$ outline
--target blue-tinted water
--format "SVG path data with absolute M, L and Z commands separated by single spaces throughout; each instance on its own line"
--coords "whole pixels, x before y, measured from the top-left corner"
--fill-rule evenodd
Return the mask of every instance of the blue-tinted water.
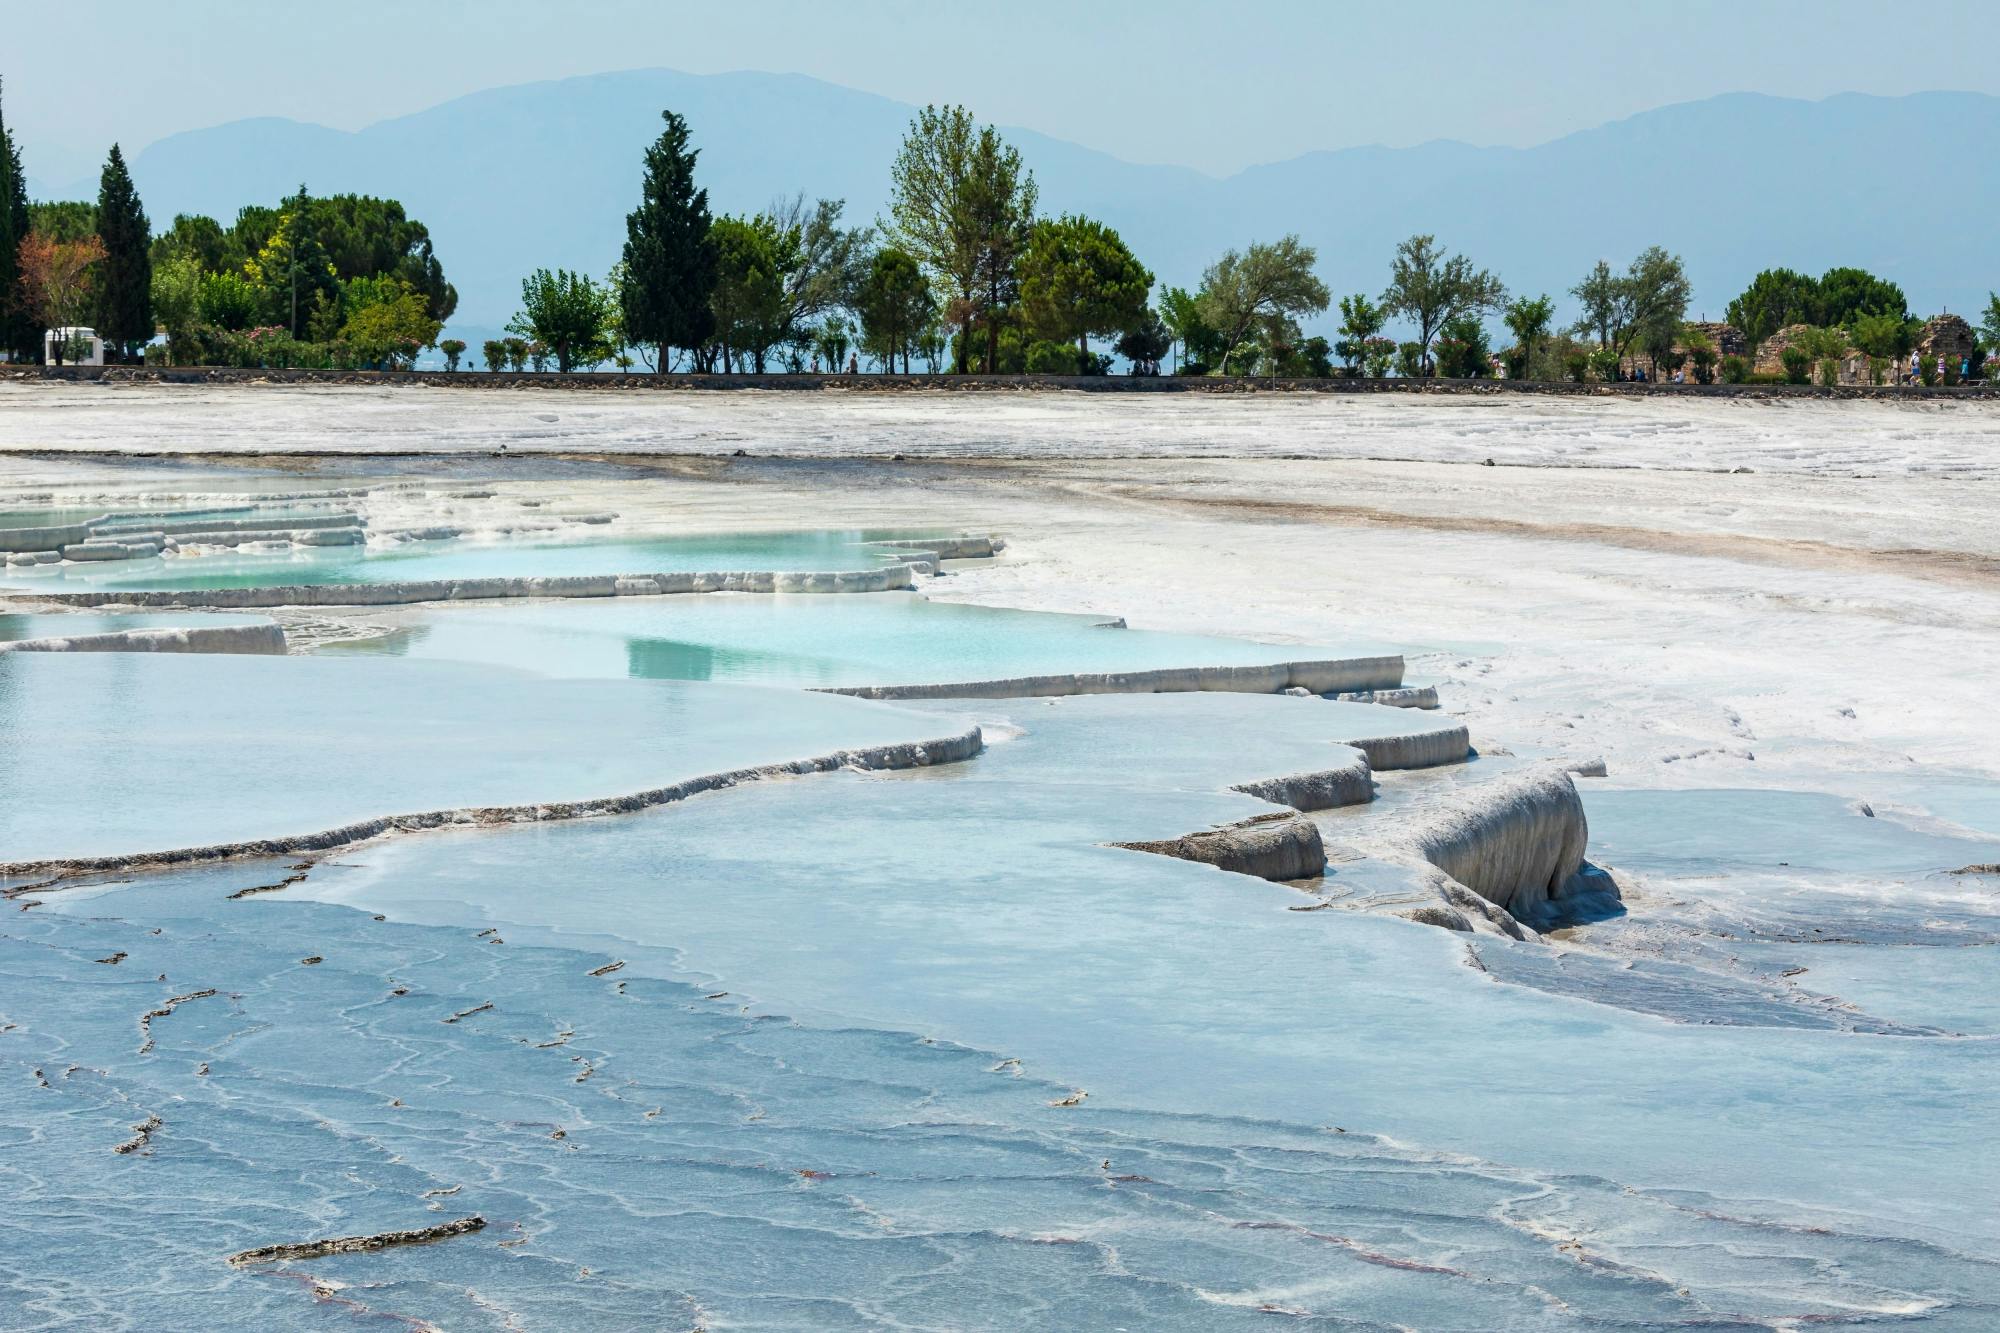
M 609 797 L 663 786 L 678 779 L 962 732 L 965 724 L 843 696 L 661 681 L 555 681 L 443 663 L 315 658 L 133 654 L 0 654 L 0 749 L 11 765 L 9 798 L 0 804 L 0 862 L 151 851 L 321 831 L 364 818 L 442 809 Z
M 1104 672 L 1212 665 L 1246 665 L 1382 651 L 1381 645 L 1358 643 L 1339 648 L 1260 644 L 1240 639 L 1106 628 L 1102 618 L 1027 612 L 932 601 L 917 593 L 893 592 L 860 597 L 731 595 L 553 602 L 534 605 L 425 608 L 410 626 L 385 638 L 338 645 L 333 651 L 525 666 L 550 675 L 736 681 L 803 686 L 838 686 L 954 682 L 1064 672 Z
M 226 553 L 13 568 L 0 571 L 0 580 L 33 590 L 109 588 L 140 589 L 187 589 L 386 582 L 429 579 L 641 573 L 717 570 L 837 570 L 869 568 L 884 563 L 886 553 L 866 545 L 871 540 L 938 535 L 920 530 L 842 530 L 671 536 L 593 541 L 582 527 L 571 541 L 504 541 L 448 540 L 296 548 L 274 552 Z
M 178 612 L 144 613 L 92 612 L 38 614 L 0 612 L 0 642 L 28 639 L 93 635 L 126 630 L 201 627 L 263 623 L 266 619 L 261 616 L 182 611 Z

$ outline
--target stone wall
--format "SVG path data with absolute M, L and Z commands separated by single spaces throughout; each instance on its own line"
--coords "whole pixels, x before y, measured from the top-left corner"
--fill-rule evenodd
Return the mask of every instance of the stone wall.
M 1420 379 L 1288 379 L 1241 377 L 993 375 L 655 375 L 580 373 L 401 372 L 240 370 L 231 368 L 43 367 L 0 365 L 0 382 L 35 382 L 357 386 L 403 385 L 487 390 L 554 389 L 583 392 L 676 392 L 750 390 L 884 393 L 937 392 L 1252 393 L 1363 393 L 1471 395 L 1638 396 L 1655 393 L 1754 399 L 1795 396 L 1872 397 L 1911 391 L 1851 386 L 1830 390 L 1816 386 L 1574 383 L 1563 381 Z M 1930 392 L 1971 398 L 2000 397 L 2000 388 L 1980 386 Z M 287 452 L 299 458 L 342 451 L 301 449 Z

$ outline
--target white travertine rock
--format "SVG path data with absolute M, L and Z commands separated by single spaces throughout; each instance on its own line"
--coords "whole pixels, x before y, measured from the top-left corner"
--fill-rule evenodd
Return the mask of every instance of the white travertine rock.
M 662 594 L 713 592 L 786 593 L 859 593 L 907 589 L 915 585 L 909 566 L 893 565 L 875 569 L 833 572 L 711 571 L 632 575 L 485 578 L 399 582 L 141 591 L 65 592 L 43 594 L 44 600 L 82 607 L 114 605 L 248 609 L 288 606 L 367 606 L 528 597 L 600 597 L 616 595 L 618 579 L 650 579 Z
M 1546 764 L 1504 775 L 1494 781 L 1439 794 L 1362 845 L 1384 856 L 1427 863 L 1488 902 L 1532 924 L 1550 918 L 1552 905 L 1571 893 L 1582 865 L 1589 831 L 1584 809 L 1569 773 Z
M 1112 844 L 1125 849 L 1169 856 L 1211 865 L 1223 870 L 1280 882 L 1316 878 L 1325 871 L 1326 857 L 1318 826 L 1303 815 L 1286 812 L 1256 817 L 1217 828 L 1171 839 Z
M 1374 704 L 1381 706 L 1434 710 L 1440 706 L 1436 690 L 1434 686 L 1422 686 L 1340 693 L 1331 696 L 1336 701 Z
M 1391 686 L 1400 681 L 1404 663 L 1400 655 L 1245 666 L 1169 668 L 1118 673 L 1071 673 L 952 683 L 845 687 L 827 687 L 823 691 L 879 700 L 912 699 L 1055 697 L 1098 694 L 1196 692 L 1278 693 L 1297 685 L 1315 694 L 1327 693 L 1329 680 L 1349 689 Z
M 275 623 L 163 629 L 124 630 L 97 634 L 31 639 L 0 643 L 0 652 L 155 652 L 282 655 L 288 650 L 283 628 Z
M 1346 740 L 1342 742 L 1364 752 L 1372 768 L 1379 771 L 1417 769 L 1464 762 L 1471 754 L 1468 730 L 1462 723 L 1450 723 L 1425 730 L 1395 735 Z
M 1301 811 L 1314 811 L 1370 803 L 1374 798 L 1374 785 L 1367 755 L 1353 751 L 1345 763 L 1320 771 L 1279 776 L 1236 785 L 1234 790 Z

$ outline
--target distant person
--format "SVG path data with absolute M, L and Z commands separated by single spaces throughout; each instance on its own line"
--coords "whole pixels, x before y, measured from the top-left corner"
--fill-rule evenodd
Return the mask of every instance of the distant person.
M 812 359 L 811 368 L 811 373 L 817 375 L 821 373 L 820 359 L 816 353 Z
M 846 374 L 853 375 L 858 374 L 858 354 L 850 356 Z
M 1921 365 L 1918 353 L 1914 349 L 1911 355 L 1908 370 L 1907 383 L 1911 385 L 1918 383 L 1921 373 Z

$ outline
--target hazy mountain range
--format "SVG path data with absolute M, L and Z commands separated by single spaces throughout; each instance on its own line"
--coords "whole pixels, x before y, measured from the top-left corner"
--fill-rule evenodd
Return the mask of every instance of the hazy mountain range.
M 1918 312 L 1972 311 L 2000 281 L 1999 97 L 1932 92 L 1895 99 L 1848 94 L 1813 103 L 1744 93 L 1667 107 L 1527 149 L 1481 148 L 1457 142 L 1316 152 L 1218 179 L 1183 167 L 1137 165 L 1032 131 L 1007 130 L 1037 174 L 1043 213 L 1082 211 L 1112 223 L 1162 281 L 1194 287 L 1204 265 L 1228 247 L 1294 230 L 1319 249 L 1321 275 L 1336 292 L 1380 292 L 1395 242 L 1423 230 L 1498 272 L 1515 291 L 1564 293 L 1600 255 L 1620 264 L 1649 243 L 1683 254 L 1697 288 L 1696 313 L 1715 317 L 1756 270 L 1781 264 L 1812 272 L 1854 263 L 1900 282 Z M 849 218 L 866 221 L 886 212 L 890 162 L 913 107 L 798 75 L 638 70 L 492 89 L 350 133 L 285 119 L 253 119 L 171 136 L 139 152 L 131 169 L 157 230 L 182 211 L 230 218 L 243 202 L 274 202 L 304 181 L 316 193 L 355 191 L 399 198 L 427 225 L 461 300 L 453 331 L 473 342 L 497 329 L 516 308 L 520 277 L 539 264 L 603 273 L 620 253 L 624 213 L 636 202 L 642 146 L 657 134 L 662 107 L 687 115 L 701 153 L 700 174 L 718 211 L 751 211 L 794 191 L 847 200 Z M 95 179 L 37 191 L 39 197 L 94 197 Z

